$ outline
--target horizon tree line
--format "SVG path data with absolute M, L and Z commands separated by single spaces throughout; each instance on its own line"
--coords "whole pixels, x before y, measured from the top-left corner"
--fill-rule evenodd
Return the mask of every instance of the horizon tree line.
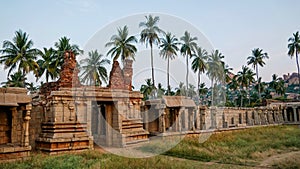
M 201 82 L 201 75 L 205 73 L 211 79 L 211 88 L 222 84 L 226 84 L 226 93 L 228 89 L 239 89 L 234 86 L 239 86 L 241 105 L 243 105 L 243 98 L 242 94 L 245 87 L 250 98 L 250 90 L 247 89 L 251 86 L 256 86 L 259 100 L 261 101 L 262 83 L 259 74 L 258 67 L 262 67 L 266 64 L 264 60 L 270 58 L 262 49 L 256 48 L 252 50 L 252 55 L 247 58 L 247 65 L 252 65 L 256 73 L 245 66 L 234 76 L 230 78 L 232 68 L 225 64 L 223 54 L 218 50 L 214 50 L 209 55 L 207 51 L 197 44 L 197 37 L 194 37 L 186 30 L 180 40 L 170 32 L 167 33 L 158 27 L 159 17 L 150 15 L 145 17 L 146 21 L 140 22 L 139 27 L 142 28 L 139 41 L 135 36 L 130 36 L 126 25 L 117 29 L 117 34 L 113 35 L 108 43 L 104 46 L 110 48 L 105 56 L 111 56 L 114 62 L 120 58 L 122 62 L 126 59 L 134 59 L 137 51 L 135 44 L 139 42 L 151 48 L 150 58 L 151 68 L 151 81 L 147 80 L 145 84 L 152 87 L 148 88 L 141 86 L 141 92 L 149 93 L 148 95 L 159 92 L 168 95 L 183 95 L 193 97 L 189 88 L 196 91 L 197 99 L 201 98 L 204 93 L 205 84 Z M 7 86 L 25 87 L 30 85 L 26 81 L 26 75 L 31 71 L 36 77 L 38 81 L 44 75 L 48 84 L 50 78 L 53 80 L 57 79 L 63 62 L 63 55 L 66 50 L 71 50 L 76 55 L 83 54 L 83 50 L 80 49 L 78 45 L 70 43 L 70 39 L 66 37 L 59 38 L 59 41 L 54 43 L 54 48 L 44 48 L 40 50 L 33 47 L 33 41 L 29 39 L 29 35 L 21 30 L 16 31 L 12 41 L 4 40 L 1 51 L 0 63 L 4 64 L 4 68 L 8 69 L 7 82 L 1 83 Z M 108 77 L 105 65 L 110 64 L 110 60 L 103 58 L 103 55 L 96 50 L 88 51 L 88 57 L 80 61 L 81 66 L 80 69 L 83 73 L 80 75 L 82 82 L 91 85 L 101 86 L 103 82 L 107 83 Z M 172 92 L 169 80 L 169 76 L 170 60 L 175 59 L 178 55 L 178 51 L 186 60 L 186 84 L 180 84 L 176 92 Z M 158 47 L 160 51 L 159 54 L 163 59 L 167 60 L 167 90 L 163 89 L 160 83 L 156 86 L 154 77 L 153 50 L 154 45 Z M 295 57 L 299 76 L 298 55 L 300 51 L 300 43 L 299 32 L 295 32 L 292 37 L 288 39 L 288 56 Z M 196 87 L 190 84 L 188 80 L 189 70 L 189 59 L 192 59 L 191 66 L 191 70 L 197 74 L 198 81 Z M 211 89 L 211 104 L 214 102 L 214 90 Z M 15 74 L 11 75 L 13 70 L 17 70 Z M 22 83 L 12 83 L 17 80 Z M 282 88 L 282 82 L 280 81 L 281 86 L 276 88 Z M 252 77 L 256 75 L 256 80 Z M 273 78 L 272 82 L 277 80 Z

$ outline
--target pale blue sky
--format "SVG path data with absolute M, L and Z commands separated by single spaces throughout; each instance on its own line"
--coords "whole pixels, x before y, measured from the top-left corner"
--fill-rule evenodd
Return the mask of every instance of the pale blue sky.
M 162 13 L 172 15 L 181 18 L 193 25 L 206 36 L 215 48 L 220 50 L 225 56 L 227 63 L 236 72 L 246 63 L 246 59 L 250 54 L 252 49 L 256 47 L 262 48 L 266 52 L 268 52 L 270 59 L 266 61 L 267 65 L 259 71 L 264 80 L 270 80 L 273 73 L 280 75 L 289 72 L 296 71 L 295 59 L 290 59 L 287 55 L 287 40 L 295 31 L 300 30 L 300 24 L 299 20 L 300 12 L 300 1 L 296 0 L 213 0 L 206 1 L 192 0 L 181 1 L 167 0 L 159 0 L 145 1 L 137 0 L 119 1 L 113 0 L 109 1 L 83 0 L 39 1 L 41 0 L 23 1 L 10 0 L 1 2 L 0 11 L 1 22 L 0 31 L 0 36 L 1 46 L 3 40 L 11 40 L 15 31 L 20 28 L 30 34 L 30 38 L 34 41 L 35 47 L 40 48 L 53 46 L 54 42 L 64 35 L 70 37 L 72 42 L 77 44 L 83 48 L 90 38 L 99 30 L 110 23 L 123 17 L 141 13 Z M 4 81 L 6 77 L 6 72 L 0 73 L 0 81 Z M 178 79 L 178 81 L 184 81 L 184 79 Z M 107 51 L 101 51 L 102 54 Z

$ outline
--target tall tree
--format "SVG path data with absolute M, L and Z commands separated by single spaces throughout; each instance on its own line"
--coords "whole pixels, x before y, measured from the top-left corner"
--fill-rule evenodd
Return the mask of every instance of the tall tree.
M 12 41 L 5 40 L 3 43 L 3 49 L 0 50 L 1 55 L 0 58 L 0 63 L 5 65 L 4 69 L 9 69 L 8 73 L 8 77 L 14 69 L 16 69 L 22 73 L 24 75 L 25 75 L 31 71 L 36 75 L 38 75 L 38 69 L 39 67 L 35 60 L 36 60 L 39 50 L 35 48 L 33 48 L 33 42 L 30 38 L 29 40 L 29 35 L 21 30 L 17 30 L 19 31 L 16 31 Z
M 151 56 L 152 82 L 155 87 L 154 71 L 153 54 L 153 44 L 158 45 L 160 42 L 159 34 L 164 32 L 164 31 L 160 29 L 157 25 L 159 21 L 159 17 L 157 16 L 154 17 L 151 15 L 147 16 L 145 16 L 146 20 L 145 22 L 141 22 L 139 23 L 139 27 L 143 28 L 143 29 L 140 34 L 140 42 L 146 44 L 146 48 L 147 47 L 149 43 L 151 51 Z
M 137 52 L 137 49 L 134 44 L 137 43 L 137 40 L 135 36 L 129 36 L 128 26 L 127 28 L 126 24 L 123 28 L 118 28 L 117 33 L 111 37 L 110 42 L 106 43 L 105 47 L 109 47 L 112 46 L 112 47 L 107 53 L 107 55 L 111 55 L 111 56 L 115 62 L 121 55 L 121 60 L 123 61 L 126 59 L 131 58 L 134 60 L 135 53 Z
M 241 71 L 238 72 L 236 76 L 237 76 L 237 82 L 239 83 L 241 90 L 241 91 L 245 89 L 247 91 L 249 86 L 250 86 L 251 81 L 252 82 L 254 82 L 254 80 L 253 76 L 255 75 L 247 66 L 243 66 Z M 241 94 L 241 106 L 243 106 L 243 98 Z
M 188 80 L 189 70 L 189 65 L 188 61 L 190 57 L 191 58 L 197 46 L 196 42 L 194 41 L 197 41 L 197 37 L 191 37 L 190 33 L 187 31 L 185 31 L 183 36 L 179 39 L 182 41 L 182 45 L 180 51 L 182 55 L 186 57 L 186 85 L 188 89 L 188 84 L 189 84 Z
M 161 48 L 160 52 L 160 56 L 161 56 L 165 59 L 167 59 L 167 85 L 168 89 L 170 88 L 169 71 L 169 63 L 171 58 L 171 60 L 174 59 L 176 55 L 177 56 L 178 47 L 179 43 L 177 38 L 169 32 L 166 35 L 165 33 L 165 37 L 160 39 L 161 41 L 161 43 L 160 48 Z M 167 89 L 167 95 L 171 94 L 170 93 L 169 89 L 168 91 Z
M 54 47 L 55 45 L 56 56 L 56 60 L 55 64 L 57 68 L 56 70 L 58 73 L 59 74 L 61 67 L 64 61 L 64 53 L 67 51 L 71 51 L 73 52 L 75 56 L 81 54 L 83 54 L 83 50 L 80 49 L 78 45 L 70 43 L 70 38 L 68 38 L 64 36 L 65 37 L 61 37 L 58 42 L 55 42 Z
M 55 54 L 55 50 L 52 48 L 46 49 L 48 48 L 43 48 L 43 51 L 42 51 L 38 54 L 42 57 L 37 62 L 39 66 L 39 71 L 37 79 L 39 79 L 44 73 L 45 75 L 47 84 L 49 80 L 49 78 L 50 76 L 52 80 L 53 79 L 57 78 L 59 73 L 57 71 L 56 59 L 57 59 Z
M 289 44 L 288 45 L 288 55 L 292 58 L 294 56 L 296 56 L 296 61 L 298 74 L 299 90 L 299 94 L 300 92 L 300 75 L 298 55 L 300 52 L 300 40 L 299 31 L 295 32 L 297 33 L 293 33 L 293 36 L 288 39 Z
M 23 73 L 19 71 L 15 73 L 10 75 L 10 78 L 7 78 L 7 82 L 3 82 L 2 84 L 4 84 L 4 87 L 19 87 L 24 88 L 29 84 L 26 81 L 27 79 Z
M 194 55 L 193 53 L 193 58 L 194 58 L 192 62 L 192 69 L 195 73 L 198 72 L 198 80 L 197 89 L 198 89 L 197 91 L 199 92 L 201 81 L 201 73 L 204 73 L 206 71 L 207 67 L 206 62 L 208 55 L 207 51 L 206 50 L 201 48 L 202 47 L 196 47 L 196 51 Z
M 175 95 L 180 96 L 186 96 L 187 95 L 187 91 L 186 87 L 183 82 L 180 82 L 178 86 L 178 87 L 175 88 L 176 92 Z
M 260 66 L 263 67 L 265 64 L 264 59 L 268 59 L 269 58 L 267 53 L 264 53 L 262 49 L 256 48 L 252 50 L 252 55 L 247 58 L 248 61 L 247 62 L 248 65 L 252 65 L 253 67 L 256 71 L 257 81 L 259 77 L 258 71 L 258 67 Z M 260 88 L 258 88 L 259 90 L 258 89 L 259 99 L 260 97 Z
M 151 98 L 155 97 L 154 96 L 155 86 L 152 84 L 151 79 L 146 79 L 146 84 L 143 84 L 140 89 L 140 90 L 144 97 L 143 98 L 144 100 L 148 100 L 150 95 Z
M 106 64 L 110 64 L 110 60 L 106 59 L 104 59 L 102 54 L 99 54 L 97 50 L 96 50 L 88 53 L 88 58 L 83 59 L 80 61 L 81 67 L 80 69 L 83 71 L 81 75 L 82 81 L 83 83 L 87 83 L 86 82 L 90 85 L 102 86 L 101 85 L 103 80 L 106 84 L 107 82 L 107 77 L 108 79 L 107 72 L 107 71 L 105 67 Z
M 208 57 L 207 64 L 207 74 L 211 81 L 211 86 L 213 92 L 214 91 L 213 89 L 215 85 L 215 82 L 223 82 L 224 74 L 224 63 L 222 60 L 224 57 L 221 52 L 218 51 L 218 50 L 214 50 Z M 212 106 L 214 102 L 214 97 L 213 99 L 214 94 L 212 91 L 211 97 Z

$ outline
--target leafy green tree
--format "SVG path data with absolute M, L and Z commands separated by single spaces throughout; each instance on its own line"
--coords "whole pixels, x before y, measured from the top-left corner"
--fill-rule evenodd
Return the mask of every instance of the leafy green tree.
M 159 17 L 157 16 L 154 17 L 151 15 L 147 16 L 145 16 L 146 20 L 145 22 L 141 22 L 139 23 L 139 27 L 143 28 L 140 34 L 140 42 L 146 44 L 146 48 L 147 47 L 149 43 L 151 51 L 151 59 L 152 77 L 152 82 L 155 87 L 154 71 L 153 58 L 153 44 L 158 45 L 160 42 L 159 34 L 164 32 L 164 31 L 160 29 L 157 25 L 159 21 Z
M 178 87 L 175 88 L 176 92 L 175 91 L 175 95 L 180 96 L 186 96 L 187 95 L 187 91 L 186 87 L 183 82 L 180 82 Z
M 81 67 L 80 69 L 83 71 L 81 75 L 82 81 L 83 83 L 87 83 L 90 85 L 92 85 L 101 86 L 102 82 L 102 81 L 106 83 L 107 83 L 107 77 L 108 79 L 107 72 L 107 71 L 105 67 L 106 64 L 110 64 L 110 60 L 106 59 L 104 59 L 102 54 L 99 54 L 97 50 L 96 50 L 88 53 L 88 58 L 83 59 L 80 61 Z
M 170 84 L 169 75 L 169 65 L 170 59 L 175 59 L 175 56 L 177 56 L 178 47 L 179 43 L 177 38 L 169 32 L 166 35 L 165 33 L 165 37 L 160 39 L 161 43 L 160 48 L 161 48 L 160 52 L 160 56 L 161 56 L 165 59 L 167 59 L 167 86 L 169 89 Z M 167 90 L 167 95 L 170 95 L 169 90 Z
M 182 41 L 182 45 L 180 51 L 183 56 L 186 57 L 186 85 L 188 88 L 189 81 L 188 77 L 189 73 L 189 62 L 188 64 L 189 58 L 191 58 L 194 53 L 197 46 L 197 43 L 194 41 L 197 41 L 197 37 L 191 37 L 190 33 L 187 31 L 185 31 L 183 36 L 179 39 Z
M 25 75 L 31 71 L 36 75 L 38 75 L 38 71 L 39 67 L 36 61 L 39 50 L 35 48 L 33 48 L 33 42 L 30 38 L 29 40 L 29 35 L 21 30 L 17 30 L 19 31 L 16 31 L 12 41 L 5 40 L 3 43 L 3 49 L 0 50 L 1 55 L 0 58 L 0 63 L 4 65 L 4 69 L 9 69 L 8 73 L 8 77 L 14 69 L 17 69 L 18 73 L 19 71 L 24 75 Z
M 247 66 L 242 66 L 242 70 L 238 72 L 236 76 L 237 76 L 237 81 L 239 84 L 242 92 L 242 90 L 246 89 L 246 92 L 251 83 L 255 81 L 254 80 L 253 76 L 256 75 L 252 72 L 251 68 L 250 70 Z M 243 106 L 243 97 L 241 97 L 241 106 Z
M 50 76 L 52 80 L 53 79 L 57 78 L 59 74 L 57 71 L 56 59 L 57 59 L 55 54 L 55 50 L 52 48 L 46 49 L 48 48 L 43 48 L 43 51 L 42 51 L 38 54 L 42 57 L 37 62 L 39 66 L 39 71 L 37 79 L 38 79 L 44 75 L 42 74 L 45 74 L 46 80 L 47 84 Z
M 10 75 L 10 78 L 7 79 L 7 82 L 4 82 L 1 84 L 5 86 L 3 87 L 19 87 L 24 88 L 29 84 L 26 81 L 27 79 L 24 74 L 20 71 L 19 71 L 14 74 Z
M 134 60 L 135 53 L 137 52 L 137 49 L 134 44 L 137 43 L 137 40 L 135 36 L 129 36 L 128 28 L 126 25 L 122 28 L 118 28 L 117 33 L 117 34 L 112 36 L 110 40 L 110 42 L 106 43 L 105 47 L 112 47 L 107 53 L 107 55 L 111 55 L 111 56 L 115 62 L 121 55 L 121 60 L 123 61 L 126 59 L 131 58 Z
M 205 83 L 201 83 L 199 87 L 198 94 L 199 92 L 199 96 L 201 100 L 202 105 L 204 103 L 204 99 L 208 92 L 208 88 L 206 87 Z
M 288 39 L 289 44 L 288 45 L 288 55 L 292 58 L 294 56 L 296 57 L 296 61 L 298 74 L 299 90 L 300 93 L 300 74 L 298 55 L 300 52 L 300 40 L 299 31 L 295 32 L 297 33 L 293 33 L 293 36 Z
M 190 84 L 189 83 L 189 88 L 187 90 L 187 96 L 191 98 L 192 99 L 197 95 L 196 91 L 196 87 L 194 85 Z
M 59 76 L 59 73 L 64 62 L 64 55 L 66 51 L 71 51 L 76 56 L 80 54 L 83 54 L 83 50 L 80 49 L 78 45 L 70 43 L 70 38 L 68 38 L 64 36 L 65 37 L 61 37 L 57 43 L 56 41 L 54 45 L 55 47 L 55 63 L 52 63 L 55 65 L 56 69 L 56 72 Z
M 262 49 L 256 48 L 252 50 L 252 55 L 247 58 L 248 61 L 247 62 L 248 65 L 252 65 L 256 72 L 257 79 L 258 81 L 259 76 L 258 72 L 258 68 L 259 66 L 263 67 L 265 64 L 264 59 L 268 59 L 269 58 L 267 53 L 264 53 Z M 260 90 L 258 90 L 259 95 L 260 97 Z M 259 87 L 258 89 L 260 89 Z
M 151 98 L 149 97 L 154 98 L 155 87 L 151 81 L 151 79 L 146 79 L 146 84 L 143 84 L 140 89 L 140 90 L 144 97 L 143 99 L 146 100 L 150 99 Z
M 213 95 L 214 97 L 213 89 L 215 85 L 215 82 L 223 82 L 224 80 L 224 62 L 221 60 L 225 57 L 217 50 L 215 50 L 208 56 L 207 65 L 208 66 L 207 70 L 207 74 L 211 81 L 212 92 L 211 97 L 211 104 L 214 105 L 214 100 Z
M 158 83 L 157 92 L 157 96 L 158 98 L 162 98 L 162 97 L 167 90 L 162 87 L 161 83 Z
M 192 69 L 195 73 L 198 72 L 198 81 L 197 88 L 199 92 L 201 81 L 201 73 L 203 73 L 205 72 L 207 68 L 206 61 L 208 57 L 208 54 L 206 50 L 201 48 L 202 47 L 196 47 L 196 51 L 194 55 L 193 53 Z

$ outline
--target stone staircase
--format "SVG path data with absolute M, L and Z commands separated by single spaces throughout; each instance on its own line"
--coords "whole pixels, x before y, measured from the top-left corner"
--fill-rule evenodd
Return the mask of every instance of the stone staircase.
M 125 146 L 128 146 L 137 144 L 147 142 L 149 141 L 148 134 L 149 136 L 149 132 L 143 129 L 143 124 L 142 119 L 123 119 L 122 122 L 122 135 L 125 141 Z

